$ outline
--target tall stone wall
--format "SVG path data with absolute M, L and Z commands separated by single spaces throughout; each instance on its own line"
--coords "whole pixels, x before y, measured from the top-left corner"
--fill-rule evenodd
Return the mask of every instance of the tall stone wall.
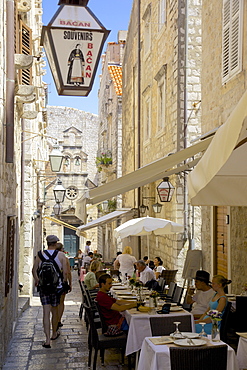
M 140 106 L 141 114 L 140 118 L 141 122 L 140 142 L 141 148 L 141 167 L 167 155 L 178 151 L 191 144 L 191 139 L 200 134 L 200 119 L 199 102 L 201 98 L 200 91 L 201 55 L 201 1 L 188 1 L 188 10 L 184 1 L 167 1 L 166 22 L 161 27 L 158 20 L 159 4 L 158 0 L 148 1 L 141 1 L 140 27 L 141 37 L 140 49 L 141 91 Z M 137 89 L 138 77 L 138 46 L 137 1 L 133 6 L 129 27 L 123 66 L 123 174 L 137 170 L 137 161 L 138 145 L 137 141 L 138 131 L 138 93 Z M 149 253 L 149 257 L 161 256 L 167 268 L 178 268 L 180 279 L 188 246 L 182 234 L 174 236 L 158 237 L 151 236 L 142 238 L 142 255 Z M 185 190 L 184 173 L 169 177 L 176 189 L 171 203 L 166 203 L 158 217 L 169 219 L 183 224 L 188 218 L 183 215 L 188 213 Z M 166 86 L 165 91 L 164 121 L 162 129 L 158 129 L 158 118 L 159 96 L 158 83 L 164 77 Z M 141 188 L 141 197 L 156 197 L 156 187 L 161 181 L 161 179 L 155 183 L 149 184 Z M 133 191 L 124 195 L 124 205 L 130 207 L 138 207 L 137 191 Z M 145 102 L 148 97 L 151 101 L 151 113 L 149 135 L 145 134 Z M 147 34 L 145 30 L 150 26 L 151 40 L 149 52 L 145 48 Z M 145 200 L 144 204 L 149 206 L 148 216 L 154 216 L 151 205 L 153 201 Z M 197 227 L 197 248 L 200 248 L 200 223 Z M 185 132 L 187 136 L 187 144 L 184 136 Z M 188 19 L 187 28 L 184 20 Z M 133 245 L 137 241 L 133 239 Z

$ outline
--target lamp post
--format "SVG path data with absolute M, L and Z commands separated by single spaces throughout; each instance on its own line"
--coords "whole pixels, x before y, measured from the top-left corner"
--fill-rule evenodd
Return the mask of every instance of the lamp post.
M 160 201 L 163 202 L 170 202 L 173 195 L 175 189 L 173 185 L 169 182 L 169 177 L 165 177 L 162 182 L 158 185 L 157 189 L 158 195 L 159 193 Z
M 53 149 L 49 156 L 49 159 L 52 173 L 53 172 L 59 172 L 61 168 L 62 163 L 64 156 L 60 150 L 58 144 L 54 145 Z
M 62 184 L 62 182 L 59 178 L 57 181 L 57 185 L 55 186 L 53 190 L 55 199 L 57 203 L 62 203 L 64 201 L 66 190 Z

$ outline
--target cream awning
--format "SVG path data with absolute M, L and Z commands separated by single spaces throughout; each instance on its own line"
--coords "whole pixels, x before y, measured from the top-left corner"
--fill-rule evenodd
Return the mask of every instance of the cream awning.
M 83 234 L 81 233 L 92 228 L 100 226 L 104 224 L 109 223 L 113 221 L 117 218 L 132 212 L 131 208 L 126 210 L 120 210 L 114 211 L 99 218 L 77 228 L 77 232 L 75 233 L 79 236 Z
M 57 224 L 68 228 L 76 231 L 77 229 L 77 227 L 66 223 L 58 219 L 51 216 L 45 216 L 43 217 Z M 85 237 L 86 239 L 87 235 L 85 232 L 80 232 L 82 233 L 80 235 Z
M 184 161 L 207 149 L 207 148 L 213 137 L 209 137 L 192 146 L 175 153 L 162 158 L 139 169 L 106 184 L 95 188 L 89 191 L 86 202 L 93 204 L 98 204 L 117 195 L 122 194 L 134 189 L 158 180 L 170 175 L 193 167 L 199 160 L 199 158 L 192 160 L 184 165 Z M 176 167 L 181 163 L 183 163 L 180 167 Z M 83 205 L 83 201 L 81 201 L 81 205 Z
M 188 189 L 190 201 L 192 205 L 211 205 L 246 206 L 247 204 L 247 146 L 247 90 L 225 123 L 219 128 L 205 153 L 195 168 L 188 177 Z

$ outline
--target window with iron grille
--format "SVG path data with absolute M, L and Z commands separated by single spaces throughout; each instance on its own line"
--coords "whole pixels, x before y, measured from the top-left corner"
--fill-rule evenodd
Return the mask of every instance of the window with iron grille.
M 31 55 L 32 47 L 32 32 L 30 28 L 21 20 L 19 22 L 19 50 L 20 54 L 29 55 Z M 19 83 L 25 85 L 31 85 L 32 83 L 32 69 L 30 68 L 31 69 L 22 70 L 18 71 L 20 72 L 19 77 L 20 75 Z
M 223 25 L 222 48 L 222 82 L 225 83 L 226 82 L 242 70 L 242 40 L 243 18 L 243 0 L 223 0 Z
M 14 216 L 8 216 L 7 221 L 7 233 L 6 258 L 5 281 L 5 296 L 6 298 L 8 294 L 11 287 L 12 287 L 14 274 L 14 255 L 15 235 L 15 227 L 16 217 Z

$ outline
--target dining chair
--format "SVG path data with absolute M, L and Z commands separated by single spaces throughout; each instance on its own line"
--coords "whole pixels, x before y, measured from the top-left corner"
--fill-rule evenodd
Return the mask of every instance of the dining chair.
M 101 320 L 102 334 L 106 333 L 108 326 L 105 321 L 105 319 L 102 313 L 100 306 L 95 298 L 94 302 L 95 300 L 95 304 L 98 310 L 100 319 Z
M 218 345 L 216 346 L 192 347 L 170 347 L 170 356 L 171 370 L 219 370 L 226 370 L 227 366 L 227 345 Z
M 167 294 L 161 293 L 160 296 L 162 299 L 168 300 L 172 300 L 175 292 L 175 287 L 176 289 L 177 284 L 173 282 L 171 282 Z
M 172 316 L 166 315 L 168 316 L 154 316 L 150 317 L 150 324 L 151 328 L 152 336 L 162 336 L 169 335 L 175 331 L 175 327 L 174 322 L 178 321 L 182 323 L 179 326 L 179 330 L 182 332 L 192 332 L 192 328 L 191 315 L 187 314 L 189 315 Z
M 232 304 L 231 302 L 227 302 L 225 310 L 222 316 L 222 318 L 220 328 L 220 338 L 223 342 L 228 343 L 227 333 L 229 328 L 229 322 L 231 310 Z
M 192 309 L 192 304 L 187 303 L 187 295 L 186 293 L 183 299 L 182 308 L 187 311 L 190 312 Z
M 246 317 L 247 307 L 247 296 L 236 296 L 236 331 L 242 332 L 246 332 L 247 330 L 247 320 L 243 319 Z
M 95 324 L 95 325 L 97 328 L 101 328 L 101 323 L 98 310 L 97 309 L 95 303 L 92 299 L 86 286 L 84 283 L 84 282 L 79 281 L 82 293 L 82 302 L 80 307 L 79 316 L 81 320 L 83 315 L 83 308 L 85 303 L 91 309 L 93 316 Z M 89 320 L 86 314 L 85 313 L 84 318 L 86 325 L 87 330 L 88 330 L 89 324 Z
M 117 276 L 118 280 L 120 280 L 120 271 L 119 270 L 111 269 L 110 272 L 111 277 Z
M 127 336 L 124 332 L 121 336 L 113 337 L 107 337 L 102 334 L 99 334 L 95 326 L 92 313 L 91 308 L 84 304 L 84 308 L 88 317 L 90 329 L 89 328 L 88 339 L 89 350 L 88 363 L 88 367 L 92 366 L 91 365 L 92 355 L 93 349 L 94 349 L 93 370 L 96 370 L 97 363 L 97 359 L 98 351 L 100 351 L 101 362 L 104 366 L 104 357 L 105 349 L 116 348 L 121 348 L 121 356 L 122 364 L 124 364 L 124 357 L 127 339 Z M 130 368 L 130 363 L 128 363 L 128 367 Z
M 158 283 L 160 287 L 160 293 L 163 293 L 165 285 L 165 279 L 162 277 L 160 277 L 158 281 Z
M 178 270 L 163 270 L 161 274 L 161 278 L 162 276 L 165 280 L 166 281 L 166 285 L 170 286 L 170 283 L 175 281 L 175 278 Z
M 183 287 L 176 286 L 175 289 L 174 294 L 172 300 L 173 303 L 177 303 L 177 305 L 179 305 L 181 301 L 184 289 Z

